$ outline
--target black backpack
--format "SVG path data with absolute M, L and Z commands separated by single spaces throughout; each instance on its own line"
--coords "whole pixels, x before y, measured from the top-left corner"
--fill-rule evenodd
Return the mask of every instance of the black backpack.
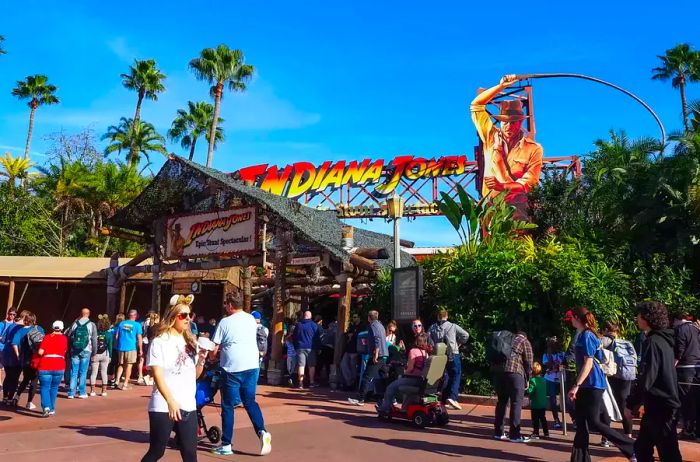
M 490 364 L 503 364 L 510 358 L 512 350 L 512 346 L 514 335 L 511 331 L 501 330 L 503 331 L 495 331 L 492 333 L 486 346 L 486 357 Z
M 107 343 L 106 339 L 107 335 L 107 331 L 101 331 L 103 332 L 98 332 L 97 339 L 97 349 L 96 354 L 102 354 L 107 351 Z

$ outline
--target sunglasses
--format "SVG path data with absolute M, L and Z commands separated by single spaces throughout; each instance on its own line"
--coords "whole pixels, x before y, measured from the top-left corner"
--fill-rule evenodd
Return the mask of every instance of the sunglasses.
M 422 327 L 422 324 L 415 324 L 411 327 L 415 328 L 419 328 Z
M 182 312 L 177 315 L 177 318 L 181 320 L 184 320 L 188 318 L 192 319 L 192 313 L 190 312 Z

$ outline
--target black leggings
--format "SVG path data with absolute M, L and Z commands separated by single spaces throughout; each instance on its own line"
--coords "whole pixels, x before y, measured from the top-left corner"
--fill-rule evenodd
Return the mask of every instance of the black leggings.
M 23 378 L 17 390 L 16 398 L 18 401 L 21 395 L 28 386 L 28 403 L 31 403 L 33 401 L 35 394 L 38 389 L 38 371 L 30 366 L 24 367 L 22 372 Z
M 609 377 L 608 379 L 616 402 L 620 410 L 623 414 L 623 420 L 622 420 L 624 432 L 628 435 L 632 434 L 633 428 L 633 422 L 631 418 L 627 418 L 624 414 L 624 410 L 626 406 L 627 399 L 630 394 L 632 383 L 633 381 L 623 380 L 613 377 Z
M 5 366 L 5 378 L 3 381 L 3 399 L 13 399 L 19 383 L 19 378 L 23 369 L 19 366 Z
M 149 412 L 150 442 L 149 449 L 140 462 L 156 462 L 163 456 L 172 431 L 176 428 L 178 439 L 178 447 L 180 451 L 183 462 L 197 462 L 197 435 L 198 421 L 196 411 L 186 412 L 181 410 L 182 420 L 178 422 L 171 421 L 167 412 Z
M 601 421 L 602 399 L 604 390 L 589 388 L 579 388 L 576 397 L 575 415 L 576 431 L 570 462 L 591 462 L 588 446 L 589 446 L 589 431 L 599 433 L 606 439 L 612 443 L 629 459 L 634 453 L 633 440 L 613 429 Z

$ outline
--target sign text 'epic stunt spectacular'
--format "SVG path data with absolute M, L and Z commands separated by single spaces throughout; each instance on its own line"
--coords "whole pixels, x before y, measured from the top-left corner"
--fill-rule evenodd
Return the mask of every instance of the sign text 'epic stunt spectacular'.
M 466 155 L 455 155 L 429 159 L 407 155 L 396 157 L 386 165 L 384 160 L 340 161 L 333 162 L 329 161 L 324 162 L 318 167 L 309 162 L 299 162 L 288 165 L 281 169 L 274 165 L 262 164 L 243 168 L 235 174 L 240 180 L 275 194 L 291 198 L 297 198 L 305 194 L 316 194 L 328 188 L 336 189 L 345 186 L 362 186 L 378 184 L 374 189 L 374 193 L 379 196 L 385 196 L 393 193 L 402 178 L 411 181 L 420 179 L 463 174 L 468 161 Z

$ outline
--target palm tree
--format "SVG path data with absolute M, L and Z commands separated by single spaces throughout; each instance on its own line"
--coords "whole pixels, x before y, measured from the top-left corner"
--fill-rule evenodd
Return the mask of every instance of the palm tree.
M 135 60 L 134 66 L 130 66 L 130 74 L 121 74 L 123 86 L 128 89 L 137 91 L 138 97 L 134 118 L 135 122 L 140 120 L 140 115 L 141 105 L 144 97 L 157 102 L 158 97 L 158 93 L 166 91 L 162 81 L 166 79 L 166 75 L 161 72 L 156 66 L 155 60 L 150 59 L 148 60 Z
M 8 153 L 6 152 L 4 157 L 0 157 L 0 166 L 4 170 L 0 171 L 0 176 L 3 176 L 7 178 L 7 182 L 13 189 L 16 185 L 16 180 L 20 180 L 21 186 L 26 186 L 27 181 L 32 175 L 29 169 L 35 165 L 35 164 L 26 157 L 13 157 Z
M 190 61 L 189 66 L 197 78 L 212 83 L 211 93 L 215 101 L 214 114 L 208 139 L 209 143 L 206 166 L 211 168 L 214 147 L 216 140 L 215 136 L 217 124 L 219 120 L 220 106 L 224 85 L 228 83 L 229 90 L 241 92 L 246 91 L 246 83 L 251 77 L 254 71 L 254 66 L 244 63 L 244 53 L 239 49 L 232 50 L 222 43 L 216 48 L 207 48 L 201 51 L 200 57 Z
M 691 49 L 689 44 L 684 43 L 666 51 L 665 56 L 657 56 L 661 61 L 661 66 L 653 69 L 652 79 L 664 81 L 671 79 L 673 89 L 677 87 L 680 91 L 684 127 L 685 131 L 689 131 L 688 120 L 688 110 L 685 93 L 685 87 L 687 83 L 700 81 L 700 52 Z
M 17 81 L 17 87 L 12 90 L 12 94 L 20 99 L 29 99 L 30 115 L 28 134 L 25 150 L 25 157 L 29 156 L 30 145 L 33 129 L 35 110 L 42 105 L 50 105 L 59 103 L 59 99 L 54 94 L 58 88 L 55 85 L 47 84 L 48 76 L 38 74 L 31 76 L 27 76 L 26 80 L 22 81 Z
M 177 116 L 173 122 L 171 128 L 168 132 L 168 137 L 174 141 L 180 141 L 182 147 L 186 149 L 190 149 L 189 156 L 189 160 L 193 160 L 197 140 L 202 135 L 206 135 L 209 139 L 209 131 L 212 125 L 213 121 L 214 106 L 205 102 L 196 102 L 188 101 L 188 111 L 181 109 L 177 111 Z M 223 130 L 219 126 L 224 120 L 219 117 L 216 129 L 215 145 L 224 140 Z
M 147 122 L 140 121 L 136 121 L 122 117 L 118 126 L 110 126 L 106 134 L 102 136 L 102 140 L 108 139 L 111 143 L 105 150 L 105 154 L 109 154 L 115 151 L 119 153 L 123 150 L 128 151 L 127 162 L 129 166 L 137 165 L 140 161 L 140 156 L 142 153 L 150 164 L 149 152 L 159 152 L 167 156 L 167 151 L 164 144 L 166 139 L 157 133 L 153 125 Z

